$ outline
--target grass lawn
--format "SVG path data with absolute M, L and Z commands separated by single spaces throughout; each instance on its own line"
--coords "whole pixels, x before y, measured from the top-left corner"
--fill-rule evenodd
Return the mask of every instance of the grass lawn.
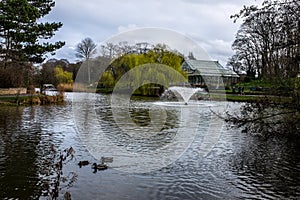
M 240 95 L 226 94 L 226 100 L 228 101 L 245 102 L 255 102 L 259 101 L 264 100 L 267 98 L 270 102 L 277 104 L 282 104 L 291 103 L 292 99 L 293 98 L 287 97 L 278 96 L 264 95 Z

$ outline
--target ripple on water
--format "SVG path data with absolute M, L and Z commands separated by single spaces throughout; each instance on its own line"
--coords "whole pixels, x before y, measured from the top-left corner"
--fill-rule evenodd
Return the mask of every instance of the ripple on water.
M 79 160 L 88 160 L 93 163 L 98 161 L 87 150 L 76 131 L 73 119 L 72 107 L 70 103 L 62 106 L 48 106 L 21 108 L 0 108 L 0 187 L 0 198 L 17 198 L 21 196 L 25 199 L 31 199 L 38 194 L 41 186 L 36 175 L 42 171 L 45 160 L 51 157 L 49 151 L 52 144 L 61 149 L 71 146 L 75 149 L 76 160 L 64 166 L 64 175 L 73 172 L 78 173 L 78 178 L 72 187 L 63 191 L 70 191 L 73 199 L 281 199 L 298 198 L 300 194 L 300 158 L 298 146 L 282 141 L 271 140 L 265 141 L 258 138 L 242 134 L 238 131 L 223 128 L 219 138 L 214 138 L 216 142 L 213 149 L 204 156 L 200 153 L 204 144 L 209 144 L 210 140 L 205 140 L 204 135 L 214 123 L 207 122 L 214 121 L 210 112 L 201 112 L 198 133 L 189 148 L 176 162 L 154 172 L 141 174 L 128 174 L 113 168 L 94 174 L 90 166 L 79 168 L 77 164 Z M 110 102 L 108 96 L 98 95 L 92 95 L 97 100 L 92 107 L 99 114 L 95 120 L 95 129 L 105 127 L 105 134 L 118 144 L 123 146 L 129 137 L 123 134 L 115 135 L 119 130 L 115 124 L 110 123 L 113 119 L 111 109 L 106 102 Z M 157 140 L 149 140 L 147 145 L 142 141 L 136 141 L 129 146 L 132 151 L 142 151 L 150 147 L 160 140 L 165 141 L 172 140 L 173 134 L 157 135 Z M 166 131 L 176 130 L 181 122 L 176 118 L 177 112 L 167 108 L 173 114 L 166 127 Z M 143 112 L 144 105 L 149 107 L 151 102 L 134 102 L 139 112 Z M 143 115 L 136 115 L 138 121 L 142 122 L 148 119 Z M 79 106 L 85 106 L 78 97 L 74 104 Z M 15 168 L 17 162 L 21 166 Z

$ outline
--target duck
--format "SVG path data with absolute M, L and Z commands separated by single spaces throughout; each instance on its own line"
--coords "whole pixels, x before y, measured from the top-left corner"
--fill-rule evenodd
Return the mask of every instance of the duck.
M 108 166 L 106 164 L 102 163 L 101 164 L 93 163 L 92 168 L 95 170 L 104 170 L 108 168 Z
M 113 161 L 113 157 L 101 157 L 101 162 L 102 164 L 107 163 L 112 163 Z
M 83 166 L 89 165 L 89 161 L 85 160 L 84 161 L 80 161 L 78 164 L 80 168 Z

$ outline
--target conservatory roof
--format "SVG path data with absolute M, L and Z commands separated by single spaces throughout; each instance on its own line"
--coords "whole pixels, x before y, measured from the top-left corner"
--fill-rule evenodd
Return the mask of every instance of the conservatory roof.
M 181 67 L 182 67 L 182 69 L 188 72 L 189 76 L 201 75 L 202 76 L 216 76 L 221 77 L 219 76 L 226 77 L 239 77 L 239 75 L 233 71 L 228 69 L 225 69 L 218 61 L 200 60 L 185 59 L 185 60 Z

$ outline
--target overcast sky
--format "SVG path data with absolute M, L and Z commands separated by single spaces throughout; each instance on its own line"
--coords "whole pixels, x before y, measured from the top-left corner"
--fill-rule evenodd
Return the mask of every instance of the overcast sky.
M 150 0 L 84 0 L 55 0 L 56 4 L 50 14 L 45 17 L 45 21 L 59 21 L 63 23 L 63 26 L 50 41 L 62 40 L 66 42 L 65 46 L 56 52 L 55 58 L 65 58 L 72 62 L 76 61 L 74 49 L 79 42 L 86 37 L 90 37 L 98 44 L 102 43 L 113 36 L 138 28 L 149 27 L 161 28 L 175 31 L 192 39 L 207 52 L 211 59 L 220 61 L 224 66 L 229 56 L 233 54 L 231 46 L 240 23 L 235 23 L 230 19 L 230 15 L 237 13 L 242 9 L 243 5 L 261 4 L 262 0 Z

